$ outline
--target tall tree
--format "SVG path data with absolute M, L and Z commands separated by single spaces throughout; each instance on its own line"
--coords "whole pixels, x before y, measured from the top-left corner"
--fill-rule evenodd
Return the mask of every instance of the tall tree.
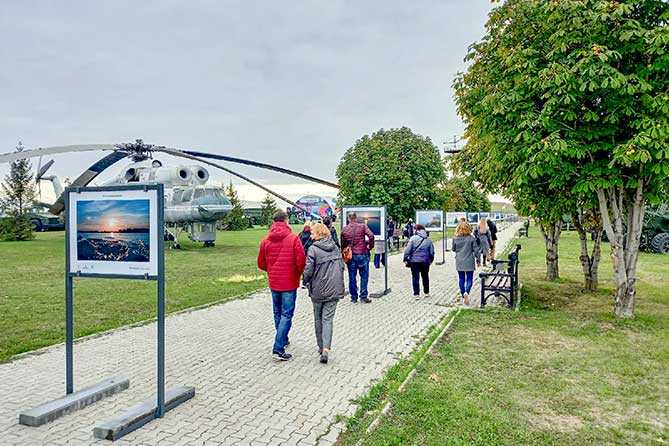
M 278 209 L 276 202 L 273 197 L 267 194 L 262 202 L 260 219 L 262 224 L 268 226 L 272 224 L 274 214 L 275 214 Z
M 2 197 L 0 197 L 0 209 L 7 213 L 9 217 L 2 225 L 2 238 L 8 240 L 28 240 L 33 238 L 32 225 L 26 214 L 30 209 L 35 198 L 35 187 L 33 181 L 34 177 L 31 170 L 31 165 L 27 158 L 11 162 L 9 174 L 5 178 L 5 182 L 1 185 L 2 191 Z M 25 149 L 20 140 L 15 151 L 20 152 Z
M 226 195 L 230 201 L 230 202 L 233 207 L 229 213 L 223 218 L 223 225 L 225 229 L 234 231 L 247 229 L 249 227 L 249 223 L 245 216 L 243 207 L 236 191 L 231 181 L 225 189 Z
M 446 180 L 440 190 L 440 199 L 442 202 L 441 206 L 446 212 L 453 211 L 474 212 L 491 210 L 491 203 L 486 194 L 480 190 L 470 178 L 462 176 L 455 176 Z
M 340 186 L 339 201 L 342 205 L 387 205 L 389 214 L 402 221 L 412 217 L 416 209 L 432 208 L 439 205 L 439 186 L 445 179 L 445 174 L 439 151 L 429 138 L 414 134 L 407 126 L 398 129 L 380 130 L 371 135 L 365 135 L 346 151 L 336 171 Z
M 631 317 L 634 311 L 636 266 L 645 203 L 658 201 L 667 192 L 669 172 L 669 66 L 667 62 L 669 46 L 669 3 L 659 0 L 580 0 L 558 1 L 509 0 L 491 12 L 483 40 L 473 45 L 467 58 L 472 62 L 467 72 L 457 78 L 455 85 L 459 110 L 467 122 L 468 152 L 476 166 L 491 162 L 489 181 L 515 191 L 541 186 L 545 192 L 542 198 L 571 199 L 573 207 L 596 200 L 603 226 L 611 243 L 615 285 L 615 314 L 620 317 Z

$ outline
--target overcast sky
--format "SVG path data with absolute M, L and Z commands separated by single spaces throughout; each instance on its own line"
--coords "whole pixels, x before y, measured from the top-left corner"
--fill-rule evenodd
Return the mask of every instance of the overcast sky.
M 68 144 L 128 142 L 141 137 L 148 142 L 177 147 L 189 147 L 273 163 L 334 180 L 337 162 L 356 139 L 375 130 L 406 125 L 439 144 L 462 131 L 462 124 L 455 111 L 451 86 L 454 75 L 463 69 L 467 47 L 482 36 L 490 0 L 376 1 L 126 1 L 20 1 L 3 3 L 0 19 L 0 99 L 0 152 L 12 151 L 19 138 L 29 148 Z M 72 178 L 101 156 L 99 152 L 55 157 L 54 173 Z M 296 183 L 292 178 L 243 167 L 241 171 L 267 183 Z

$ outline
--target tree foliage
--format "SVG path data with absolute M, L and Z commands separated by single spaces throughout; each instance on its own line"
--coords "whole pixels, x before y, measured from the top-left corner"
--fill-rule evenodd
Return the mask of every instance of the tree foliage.
M 337 177 L 340 185 L 339 198 L 341 205 L 387 205 L 389 214 L 400 221 L 413 217 L 415 210 L 440 206 L 439 185 L 445 180 L 445 174 L 439 151 L 429 138 L 414 134 L 407 126 L 398 129 L 380 130 L 370 135 L 365 135 L 347 150 L 337 169 Z
M 8 216 L 4 220 L 0 226 L 0 238 L 7 240 L 28 240 L 33 238 L 32 227 L 31 221 L 26 214 L 30 209 L 35 198 L 35 187 L 33 181 L 32 167 L 27 158 L 11 162 L 10 171 L 1 186 L 2 192 L 2 197 L 0 197 L 0 207 Z M 15 149 L 18 153 L 25 149 L 20 141 Z
M 274 215 L 278 209 L 276 202 L 273 197 L 267 194 L 262 202 L 261 211 L 260 221 L 262 225 L 270 226 L 272 223 Z
M 231 181 L 225 189 L 225 192 L 233 208 L 223 219 L 223 227 L 227 230 L 232 230 L 234 231 L 247 229 L 249 227 L 249 223 L 245 216 L 243 207 L 236 191 Z
M 443 210 L 447 212 L 456 211 L 470 212 L 487 211 L 491 211 L 491 203 L 486 194 L 478 188 L 470 178 L 462 176 L 455 176 L 445 181 L 440 190 L 440 198 Z
M 616 286 L 616 315 L 632 316 L 634 303 L 636 262 L 644 201 L 654 202 L 667 192 L 669 172 L 669 31 L 667 27 L 669 4 L 659 0 L 576 0 L 554 1 L 510 0 L 491 11 L 484 39 L 472 46 L 467 58 L 471 63 L 468 71 L 457 78 L 455 84 L 458 107 L 467 124 L 468 145 L 461 159 L 463 169 L 473 170 L 491 186 L 499 186 L 523 208 L 531 210 L 537 217 L 551 220 L 580 201 L 589 202 L 596 199 L 603 224 L 612 245 Z

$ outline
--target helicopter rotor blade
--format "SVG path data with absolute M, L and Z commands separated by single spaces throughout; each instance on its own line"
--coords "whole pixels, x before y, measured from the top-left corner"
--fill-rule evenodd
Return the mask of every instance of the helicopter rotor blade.
M 260 188 L 266 192 L 296 207 L 307 213 L 306 209 L 284 196 L 249 178 L 224 166 L 180 150 L 165 148 L 160 148 L 159 151 L 178 157 L 184 158 L 200 162 L 219 169 L 244 180 Z
M 189 150 L 179 149 L 170 149 L 202 158 L 209 158 L 251 166 L 278 172 L 328 186 L 339 190 L 339 184 L 325 180 L 306 174 L 289 169 L 265 163 L 240 158 Z
M 36 173 L 35 178 L 35 182 L 37 186 L 39 199 L 41 200 L 41 183 L 40 179 L 42 175 L 41 170 L 41 166 L 42 158 L 41 155 L 38 159 L 38 164 Z
M 87 185 L 101 173 L 108 168 L 117 162 L 129 156 L 129 154 L 123 151 L 117 149 L 96 162 L 71 183 L 69 187 L 83 187 Z M 50 208 L 49 212 L 55 215 L 60 214 L 64 209 L 64 198 L 62 194 Z
M 58 146 L 25 150 L 18 152 L 17 151 L 0 154 L 0 163 L 9 163 L 21 159 L 57 154 L 72 152 L 77 152 L 103 150 L 118 150 L 118 147 L 112 144 L 85 144 L 83 145 L 74 145 Z
M 40 156 L 39 160 L 37 172 L 36 177 L 36 181 L 39 181 L 53 164 L 54 164 L 54 160 L 50 160 L 46 163 L 43 165 L 41 165 L 41 157 Z

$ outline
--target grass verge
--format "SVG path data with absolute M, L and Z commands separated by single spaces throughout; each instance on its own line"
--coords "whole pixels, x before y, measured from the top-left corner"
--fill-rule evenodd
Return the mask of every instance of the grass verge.
M 350 430 L 339 439 L 339 445 L 355 445 L 360 438 L 363 445 L 551 445 L 576 444 L 667 444 L 669 396 L 669 334 L 666 329 L 669 323 L 669 257 L 650 254 L 641 254 L 638 276 L 638 304 L 634 320 L 617 321 L 612 315 L 611 265 L 607 255 L 601 267 L 601 291 L 590 294 L 582 293 L 577 236 L 573 233 L 564 233 L 560 251 L 561 281 L 546 284 L 542 241 L 536 232 L 533 238 L 521 240 L 521 279 L 524 284 L 522 307 L 520 312 L 491 308 L 484 311 L 462 311 L 447 335 L 419 367 L 416 375 L 401 395 L 386 385 L 386 395 L 394 407 L 373 433 L 366 437 L 363 432 L 371 420 L 369 408 L 361 409 L 349 422 Z M 363 403 L 376 400 L 379 391 L 374 389 Z
M 36 233 L 36 240 L 25 242 L 0 242 L 0 350 L 0 362 L 6 361 L 16 354 L 63 342 L 65 330 L 64 285 L 64 233 L 60 232 Z M 219 232 L 216 247 L 205 248 L 182 237 L 180 250 L 166 249 L 166 279 L 167 309 L 169 313 L 235 298 L 266 287 L 266 277 L 256 266 L 257 248 L 267 231 L 264 227 L 249 230 L 236 232 Z M 130 280 L 89 279 L 75 279 L 74 297 L 75 319 L 75 337 L 81 337 L 155 318 L 156 310 L 156 283 Z

